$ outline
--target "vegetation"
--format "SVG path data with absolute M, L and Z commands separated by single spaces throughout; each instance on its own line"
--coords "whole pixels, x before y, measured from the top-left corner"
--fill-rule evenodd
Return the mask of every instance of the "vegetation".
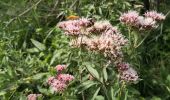
M 142 15 L 145 13 L 148 8 L 143 2 L 143 0 L 0 0 L 0 79 L 0 100 L 27 100 L 27 96 L 30 94 L 37 94 L 39 100 L 109 100 L 170 100 L 170 49 L 170 17 L 169 13 L 170 9 L 170 0 L 150 0 L 150 10 L 155 10 L 166 15 L 166 19 L 162 22 L 159 25 L 156 29 L 148 31 L 139 31 L 133 30 L 120 22 L 119 18 L 121 14 L 130 10 L 134 10 L 138 12 Z M 119 71 L 116 69 L 115 60 L 110 60 L 110 58 L 105 56 L 99 52 L 96 52 L 81 48 L 76 48 L 70 45 L 71 40 L 70 36 L 65 35 L 63 30 L 59 29 L 57 25 L 61 21 L 69 20 L 71 15 L 87 18 L 91 18 L 97 21 L 108 20 L 113 26 L 117 26 L 123 36 L 129 40 L 130 44 L 122 48 L 125 62 L 127 62 L 137 71 L 139 78 L 137 82 L 131 82 L 121 81 L 119 77 Z M 67 73 L 74 76 L 74 79 L 68 83 L 64 91 L 60 92 L 55 92 L 48 83 L 48 78 L 60 74 L 58 69 L 56 73 L 56 66 L 61 64 L 68 66 L 63 73 Z M 132 44 L 136 41 L 134 37 L 138 37 L 137 44 L 143 42 L 135 47 Z M 101 67 L 106 65 L 108 67 Z

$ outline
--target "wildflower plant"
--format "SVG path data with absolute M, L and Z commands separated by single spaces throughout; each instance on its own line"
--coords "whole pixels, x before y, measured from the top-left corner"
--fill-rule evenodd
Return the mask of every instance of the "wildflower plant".
M 163 0 L 156 3 L 149 0 L 97 0 L 97 2 L 94 0 L 28 0 L 5 0 L 1 0 L 0 6 L 1 10 L 0 23 L 0 34 L 1 38 L 0 43 L 0 57 L 1 61 L 0 68 L 0 100 L 138 100 L 142 99 L 155 100 L 170 100 L 170 67 L 169 44 L 170 38 L 169 22 L 170 18 L 169 13 L 169 6 L 170 2 L 167 0 Z M 147 11 L 145 10 L 148 9 L 156 9 L 158 10 Z M 162 11 L 162 13 L 156 11 Z
M 131 64 L 132 61 L 128 62 L 127 58 L 123 55 L 127 52 L 124 51 L 125 48 L 132 53 L 136 53 L 138 51 L 134 49 L 136 49 L 141 45 L 148 35 L 148 33 L 144 38 L 140 36 L 140 32 L 147 32 L 154 29 L 158 27 L 159 23 L 165 19 L 165 15 L 158 13 L 154 11 L 149 11 L 144 14 L 144 16 L 140 16 L 138 12 L 134 11 L 128 11 L 127 13 L 123 13 L 120 17 L 119 19 L 121 23 L 126 25 L 127 28 L 128 26 L 128 31 L 129 37 L 124 36 L 116 26 L 112 26 L 110 22 L 106 20 L 98 21 L 88 18 L 82 18 L 69 20 L 57 23 L 57 27 L 63 30 L 64 34 L 68 36 L 70 39 L 70 46 L 74 48 L 79 48 L 80 52 L 80 58 L 82 59 L 80 65 L 79 70 L 86 71 L 85 73 L 89 75 L 87 81 L 93 81 L 98 83 L 96 84 L 100 84 L 98 89 L 103 89 L 105 95 L 107 99 L 108 99 L 112 98 L 108 95 L 108 88 L 114 84 L 113 79 L 117 79 L 119 84 L 122 84 L 125 90 L 125 86 L 130 83 L 131 84 L 136 83 L 141 80 L 138 75 L 138 73 L 135 69 L 133 64 Z M 84 52 L 91 56 L 97 56 L 101 57 L 100 65 L 95 64 L 95 60 L 89 63 L 86 58 L 84 60 L 81 54 L 84 53 Z M 107 71 L 117 72 L 117 74 L 118 75 L 112 76 L 116 78 L 110 79 L 107 78 L 112 74 L 107 73 L 109 72 Z M 82 96 L 84 96 L 84 92 L 82 91 L 81 90 Z M 82 77 L 82 71 L 79 76 Z M 82 80 L 80 77 L 80 82 L 81 84 Z M 139 43 L 137 42 L 140 41 Z M 66 76 L 68 75 L 63 75 Z M 121 90 L 120 93 L 121 95 Z

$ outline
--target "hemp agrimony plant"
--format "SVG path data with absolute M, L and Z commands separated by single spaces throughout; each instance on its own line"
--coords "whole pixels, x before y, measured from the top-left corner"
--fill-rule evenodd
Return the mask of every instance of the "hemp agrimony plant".
M 70 38 L 70 44 L 71 48 L 78 48 L 80 55 L 79 55 L 81 60 L 79 61 L 78 68 L 80 72 L 78 76 L 74 78 L 73 76 L 67 75 L 71 81 L 74 79 L 79 81 L 81 86 L 86 85 L 86 88 L 78 92 L 82 94 L 82 99 L 86 99 L 84 91 L 92 86 L 96 87 L 96 91 L 92 97 L 93 100 L 97 94 L 104 94 L 107 100 L 113 99 L 113 88 L 116 83 L 115 79 L 119 81 L 117 82 L 122 85 L 118 90 L 117 94 L 115 90 L 115 96 L 121 98 L 122 92 L 128 84 L 135 83 L 139 81 L 140 79 L 138 75 L 136 70 L 134 69 L 132 64 L 125 58 L 124 53 L 127 52 L 122 49 L 127 48 L 133 52 L 138 48 L 148 36 L 150 31 L 158 27 L 159 23 L 165 19 L 164 15 L 155 11 L 149 11 L 144 14 L 144 16 L 140 16 L 138 12 L 134 11 L 129 11 L 122 14 L 119 19 L 122 24 L 126 25 L 128 32 L 129 36 L 125 37 L 119 30 L 118 27 L 112 26 L 110 22 L 106 20 L 96 21 L 92 19 L 88 18 L 81 18 L 73 19 L 57 23 L 57 27 L 63 30 L 64 34 Z M 58 90 L 53 86 L 56 90 L 57 93 L 60 88 L 61 92 L 66 88 L 65 84 L 62 89 L 55 84 Z M 52 80 L 56 79 L 53 77 L 48 79 L 49 84 L 52 85 Z M 139 33 L 146 33 L 144 37 Z M 64 81 L 64 76 L 59 78 Z M 86 57 L 82 55 L 86 52 Z M 84 77 L 88 75 L 89 77 L 84 79 Z M 116 76 L 112 74 L 116 72 Z M 64 85 L 58 84 L 62 86 Z

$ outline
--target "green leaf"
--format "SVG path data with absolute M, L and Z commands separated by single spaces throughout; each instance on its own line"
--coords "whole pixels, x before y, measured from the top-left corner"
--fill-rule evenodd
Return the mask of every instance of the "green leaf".
M 100 92 L 100 87 L 99 87 L 94 94 L 91 100 L 94 100 L 98 94 L 99 90 Z
M 167 81 L 170 82 L 170 75 L 167 76 Z
M 98 70 L 96 70 L 92 67 L 93 65 L 87 62 L 85 63 L 83 63 L 86 67 L 90 74 L 93 74 L 91 75 L 98 79 L 100 78 L 99 75 L 100 74 L 96 71 Z
M 4 95 L 8 92 L 5 91 L 0 91 L 0 96 Z
M 96 96 L 95 100 L 105 100 L 103 96 L 101 95 L 97 95 L 99 96 Z
M 39 73 L 31 77 L 33 80 L 37 80 L 41 79 L 45 76 L 49 74 L 47 73 Z
M 37 87 L 39 91 L 40 92 L 46 95 L 50 95 L 50 91 L 48 89 L 40 87 L 41 86 L 37 86 Z
M 80 93 L 85 90 L 96 84 L 98 84 L 98 83 L 91 81 L 86 81 L 84 82 L 77 88 L 81 91 L 77 92 Z
M 104 68 L 103 71 L 103 73 L 105 81 L 107 81 L 108 77 L 106 68 Z
M 28 51 L 26 52 L 33 53 L 38 52 L 40 51 L 36 48 L 31 48 L 26 50 Z
M 38 49 L 42 51 L 46 49 L 44 48 L 46 48 L 44 44 L 40 43 L 40 42 L 33 39 L 31 39 L 31 41 Z

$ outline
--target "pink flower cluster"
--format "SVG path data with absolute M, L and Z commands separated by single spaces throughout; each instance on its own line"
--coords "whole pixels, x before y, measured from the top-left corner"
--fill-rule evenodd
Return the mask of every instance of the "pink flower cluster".
M 144 17 L 149 17 L 156 21 L 161 21 L 165 20 L 166 17 L 164 17 L 166 16 L 161 13 L 157 13 L 156 11 L 149 11 L 144 14 L 146 16 Z
M 66 65 L 57 65 L 55 68 L 57 71 L 58 72 L 62 71 L 66 69 Z
M 131 67 L 130 66 L 128 63 L 122 62 L 118 64 L 117 65 L 118 71 L 120 75 L 120 79 L 123 81 L 130 82 L 136 82 L 139 78 L 137 72 Z
M 157 27 L 158 25 L 157 26 L 157 21 L 159 22 L 165 20 L 165 15 L 161 14 L 163 13 L 158 13 L 155 11 L 149 11 L 144 14 L 144 16 L 140 16 L 138 15 L 140 14 L 135 11 L 128 11 L 127 13 L 123 13 L 120 17 L 119 20 L 123 23 L 132 27 L 138 28 L 140 30 L 149 30 Z
M 37 100 L 39 99 L 37 98 L 42 96 L 42 94 L 30 94 L 27 96 L 27 100 Z
M 119 19 L 121 22 L 131 26 L 136 26 L 138 22 L 139 14 L 138 12 L 134 11 L 128 11 L 127 13 L 123 13 L 120 17 Z
M 123 35 L 118 33 L 112 34 L 107 34 L 109 30 L 107 32 L 103 34 L 99 37 L 91 40 L 87 43 L 88 48 L 91 50 L 93 50 L 93 49 L 100 52 L 104 53 L 104 55 L 109 56 L 111 56 L 115 58 L 122 56 L 121 48 L 125 45 L 127 44 L 128 40 L 124 38 L 124 36 Z
M 61 71 L 62 71 L 66 68 L 65 65 L 57 65 L 56 68 L 56 70 L 60 72 L 60 73 L 55 76 L 56 77 L 53 76 L 48 78 L 48 83 L 52 88 L 53 90 L 57 92 L 61 92 L 65 90 L 67 87 L 70 81 L 71 82 L 74 78 L 75 77 L 69 74 L 62 74 Z
M 78 36 L 82 34 L 86 34 L 85 33 L 81 31 L 84 31 L 84 28 L 92 25 L 93 23 L 90 19 L 82 18 L 81 19 L 73 20 L 64 21 L 57 24 L 58 27 L 62 29 L 65 33 L 66 35 L 73 36 Z
M 84 47 L 89 50 L 101 52 L 106 56 L 111 56 L 116 58 L 117 57 L 122 56 L 121 49 L 124 46 L 128 43 L 128 40 L 118 31 L 117 27 L 113 27 L 108 21 L 97 21 L 99 22 L 95 22 L 93 26 L 92 26 L 87 29 L 90 34 L 91 35 L 80 37 L 79 37 L 76 39 L 71 41 L 71 45 L 77 47 Z

